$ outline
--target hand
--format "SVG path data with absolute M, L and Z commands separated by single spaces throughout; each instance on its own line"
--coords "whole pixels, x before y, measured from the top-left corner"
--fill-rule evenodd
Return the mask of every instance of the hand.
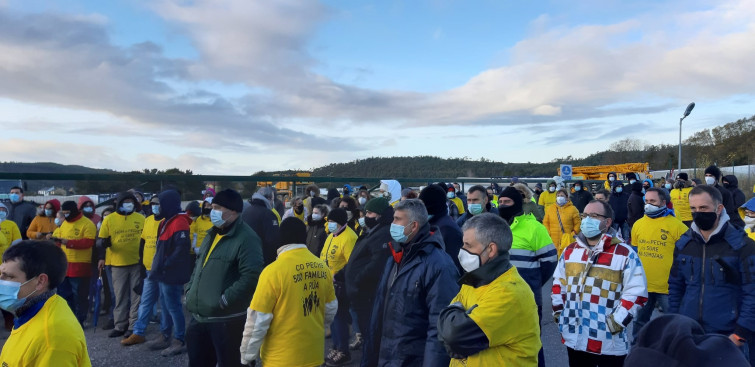
M 35 239 L 41 239 L 43 237 L 43 233 L 39 232 L 38 232 L 35 237 L 37 238 Z
M 555 311 L 553 314 L 554 322 L 557 324 L 559 324 L 559 319 L 562 311 Z
M 101 272 L 103 269 L 105 265 L 105 261 L 103 260 L 99 260 L 98 263 L 98 270 Z
M 744 340 L 735 334 L 731 334 L 730 333 L 729 338 L 737 347 L 742 347 L 745 343 L 747 341 L 742 341 Z
M 52 239 L 52 235 L 51 233 L 47 233 L 49 234 L 45 235 L 45 239 L 49 240 Z
M 606 319 L 606 324 L 608 331 L 612 334 L 616 334 L 620 332 L 624 329 L 623 325 L 620 324 L 615 321 L 613 317 L 613 314 L 607 316 Z

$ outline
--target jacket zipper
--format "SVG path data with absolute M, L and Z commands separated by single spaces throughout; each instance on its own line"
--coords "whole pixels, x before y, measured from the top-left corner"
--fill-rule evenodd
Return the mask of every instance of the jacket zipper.
M 700 282 L 701 280 L 701 290 L 699 300 L 699 310 L 698 314 L 699 314 L 698 320 L 702 325 L 703 315 L 703 304 L 705 285 L 706 279 L 705 275 L 706 255 L 706 245 L 707 244 L 703 243 L 702 266 Z

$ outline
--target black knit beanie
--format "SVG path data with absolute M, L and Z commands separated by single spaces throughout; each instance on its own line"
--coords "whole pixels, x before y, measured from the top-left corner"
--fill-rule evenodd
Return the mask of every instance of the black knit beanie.
M 279 247 L 291 244 L 305 244 L 307 239 L 306 226 L 300 219 L 293 217 L 288 217 L 281 222 L 280 227 L 280 234 Z
M 226 189 L 217 193 L 213 200 L 212 204 L 216 204 L 233 211 L 240 213 L 243 211 L 243 200 L 238 192 L 234 190 L 230 189 Z
M 329 213 L 327 217 L 328 221 L 332 221 L 335 222 L 341 226 L 347 223 L 348 219 L 348 218 L 347 214 L 345 210 L 341 208 L 337 208 L 329 212 Z
M 716 166 L 714 165 L 710 165 L 712 166 L 707 167 L 704 172 L 705 174 L 709 174 L 713 175 L 716 179 L 718 181 L 722 180 L 721 179 L 721 173 L 720 169 Z
M 426 187 L 420 192 L 419 199 L 424 203 L 429 215 L 440 216 L 448 211 L 446 204 L 446 191 L 441 186 L 434 184 Z

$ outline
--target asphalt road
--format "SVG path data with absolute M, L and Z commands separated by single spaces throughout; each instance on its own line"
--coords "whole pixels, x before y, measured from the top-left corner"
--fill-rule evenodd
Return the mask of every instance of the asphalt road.
M 108 317 L 100 317 L 99 326 L 96 330 L 91 326 L 84 328 L 90 357 L 93 367 L 125 367 L 129 366 L 142 367 L 169 366 L 188 366 L 188 358 L 186 353 L 171 357 L 162 357 L 159 352 L 150 351 L 144 344 L 135 346 L 125 347 L 120 344 L 121 338 L 107 338 L 108 331 L 103 331 L 101 327 Z M 550 296 L 550 285 L 543 288 L 543 296 L 546 306 L 543 313 L 542 338 L 547 367 L 567 366 L 566 348 L 561 344 L 558 330 L 551 317 L 549 304 Z M 146 337 L 148 341 L 159 336 L 159 324 L 149 324 Z M 358 366 L 361 356 L 360 352 L 352 352 L 352 362 L 346 366 Z M 10 333 L 2 329 L 0 333 L 0 343 L 4 344 Z M 326 347 L 330 345 L 329 338 L 326 342 Z

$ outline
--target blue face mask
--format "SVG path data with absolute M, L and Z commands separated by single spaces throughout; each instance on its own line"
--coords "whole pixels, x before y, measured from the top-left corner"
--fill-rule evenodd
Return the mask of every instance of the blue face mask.
M 81 210 L 85 213 L 89 214 L 93 213 L 94 209 L 91 207 L 85 207 Z
M 453 192 L 448 192 L 447 194 L 447 198 L 449 199 L 453 199 L 455 197 L 455 193 Z
M 672 185 L 670 183 L 666 183 L 665 186 L 665 187 L 667 190 L 671 190 L 672 189 Z
M 621 187 L 617 187 L 615 191 L 618 193 L 621 193 L 623 190 L 623 188 Z
M 0 222 L 1 222 L 7 218 L 7 212 L 3 210 L 4 211 L 0 211 Z
M 328 222 L 328 229 L 330 233 L 334 233 L 336 232 L 338 228 L 338 224 L 334 222 Z
M 587 238 L 594 238 L 602 234 L 602 230 L 600 229 L 601 221 L 599 220 L 588 217 L 585 217 L 587 218 L 582 219 L 580 227 L 581 230 Z
M 468 203 L 468 208 L 469 212 L 473 215 L 477 215 L 481 213 L 482 213 L 482 204 L 476 203 L 478 204 L 474 204 L 470 203 L 469 205 Z
M 53 216 L 53 210 L 51 209 L 45 209 L 44 214 L 45 212 L 45 216 L 49 217 Z
M 578 191 L 582 190 L 582 187 L 578 185 L 576 186 L 574 186 L 575 191 Z
M 393 223 L 392 223 L 390 227 L 390 232 L 392 239 L 398 243 L 403 243 L 407 241 L 408 240 L 408 236 L 404 234 L 405 227 L 404 226 Z
M 160 214 L 160 206 L 158 205 L 151 205 L 151 209 L 154 215 L 159 216 Z
M 220 228 L 225 224 L 225 220 L 222 218 L 223 214 L 223 212 L 219 210 L 212 209 L 210 213 L 210 219 L 214 226 Z
M 20 202 L 20 195 L 15 193 L 11 193 L 10 195 L 9 193 L 9 198 L 12 203 L 16 203 Z
M 56 226 L 60 227 L 62 225 L 63 221 L 63 220 L 59 218 L 55 218 L 55 220 L 54 221 Z
M 433 214 L 429 214 L 428 216 L 428 220 L 432 220 L 434 216 Z
M 4 280 L 0 280 L 0 308 L 9 312 L 13 313 L 25 303 L 27 299 L 36 292 L 36 289 L 26 297 L 19 299 L 17 298 L 20 287 L 28 283 L 36 277 L 30 279 L 23 283 Z
M 121 207 L 121 211 L 126 214 L 131 213 L 134 209 L 134 204 L 132 203 L 124 203 Z

